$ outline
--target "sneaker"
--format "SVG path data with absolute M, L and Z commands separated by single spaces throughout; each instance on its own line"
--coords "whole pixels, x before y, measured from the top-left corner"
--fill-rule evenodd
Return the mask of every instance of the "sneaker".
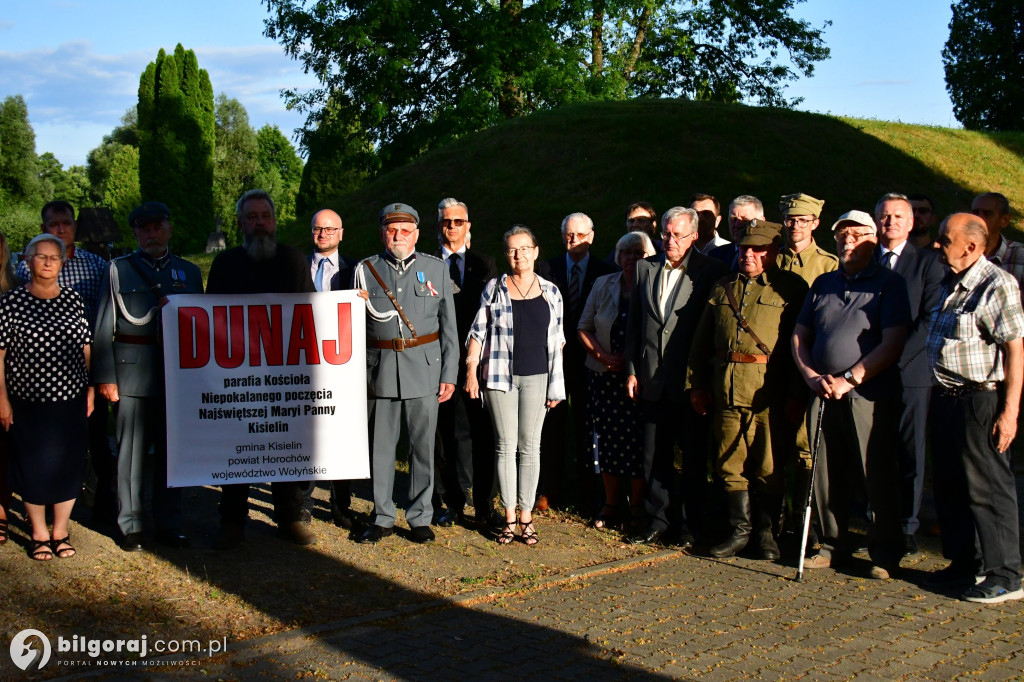
M 1024 598 L 1024 591 L 1018 582 L 1016 589 L 1012 590 L 996 583 L 990 578 L 986 578 L 984 581 L 968 589 L 959 596 L 961 600 L 978 603 L 994 604 L 1012 600 L 1018 600 Z

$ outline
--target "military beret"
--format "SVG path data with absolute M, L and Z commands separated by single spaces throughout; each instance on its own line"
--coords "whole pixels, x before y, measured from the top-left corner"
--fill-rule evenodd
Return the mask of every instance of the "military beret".
M 824 201 L 803 193 L 796 193 L 781 197 L 779 207 L 783 217 L 791 215 L 812 215 L 817 218 L 820 214 Z
M 137 228 L 152 222 L 166 220 L 170 220 L 170 212 L 167 206 L 160 202 L 153 201 L 146 202 L 137 207 L 129 214 L 128 219 L 129 225 L 133 228 Z
M 845 213 L 833 224 L 831 229 L 834 232 L 841 226 L 848 224 L 857 225 L 877 229 L 875 221 L 868 213 L 857 210 L 852 210 Z
M 416 210 L 412 207 L 403 203 L 392 203 L 382 208 L 379 214 L 379 221 L 381 226 L 385 226 L 392 223 L 401 222 L 410 222 L 419 225 L 419 216 Z
M 779 243 L 781 236 L 782 226 L 762 219 L 755 219 L 748 222 L 738 243 L 739 246 L 765 246 Z

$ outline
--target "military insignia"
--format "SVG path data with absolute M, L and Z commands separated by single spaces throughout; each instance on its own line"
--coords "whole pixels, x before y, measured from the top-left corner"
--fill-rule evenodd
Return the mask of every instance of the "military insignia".
M 419 270 L 416 274 L 417 281 L 421 284 L 425 284 L 425 276 L 423 272 Z
M 184 270 L 180 270 L 171 268 L 172 288 L 177 289 L 184 289 L 187 285 L 185 279 L 186 279 Z
M 428 281 L 426 284 L 427 288 L 431 293 L 431 295 L 435 297 L 439 295 L 437 291 L 435 289 L 432 283 L 433 282 Z

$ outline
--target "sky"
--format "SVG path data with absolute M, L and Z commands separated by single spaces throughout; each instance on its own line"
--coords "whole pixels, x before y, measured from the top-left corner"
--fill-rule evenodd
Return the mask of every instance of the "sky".
M 304 115 L 286 109 L 280 90 L 313 88 L 317 83 L 277 43 L 263 36 L 266 7 L 257 0 L 0 0 L 0 98 L 20 93 L 26 100 L 39 154 L 50 151 L 66 166 L 85 163 L 86 156 L 118 123 L 124 112 L 136 103 L 139 76 L 161 47 L 170 52 L 179 42 L 196 53 L 200 66 L 208 71 L 215 93 L 238 99 L 245 106 L 254 129 L 270 122 L 289 136 L 304 122 Z M 838 115 L 957 127 L 944 83 L 941 56 L 951 14 L 949 0 L 916 0 L 910 3 L 891 0 L 810 0 L 797 6 L 793 14 L 819 28 L 827 19 L 833 22 L 825 31 L 825 42 L 831 49 L 831 59 L 816 66 L 812 77 L 800 79 L 788 88 L 787 96 L 805 98 L 799 109 Z

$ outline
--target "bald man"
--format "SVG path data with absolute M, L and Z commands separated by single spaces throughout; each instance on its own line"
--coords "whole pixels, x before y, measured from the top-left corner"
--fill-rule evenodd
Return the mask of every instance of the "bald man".
M 310 273 L 317 291 L 329 291 L 353 288 L 352 278 L 356 261 L 340 255 L 338 248 L 343 236 L 342 220 L 337 213 L 329 209 L 323 209 L 314 214 L 311 224 L 311 233 L 314 251 L 309 257 Z M 347 480 L 331 481 L 331 494 L 330 498 L 332 518 L 335 525 L 345 529 L 351 529 L 353 521 L 350 508 L 351 494 L 351 482 Z M 301 519 L 306 523 L 311 522 L 313 502 L 312 496 L 316 486 L 315 480 L 306 483 L 305 499 Z

